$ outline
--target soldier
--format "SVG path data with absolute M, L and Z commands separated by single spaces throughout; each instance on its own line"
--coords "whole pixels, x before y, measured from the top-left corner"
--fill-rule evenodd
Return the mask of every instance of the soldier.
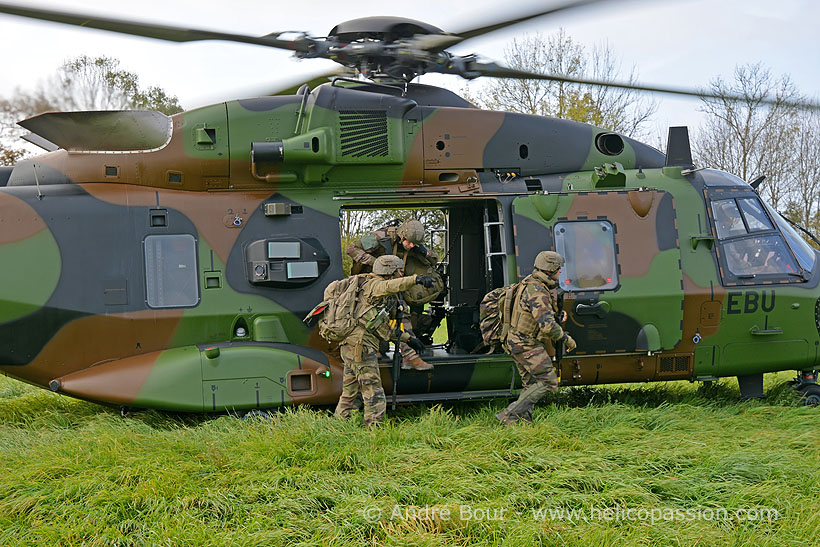
M 504 349 L 514 360 L 522 379 L 523 388 L 518 398 L 496 416 L 503 425 L 512 425 L 520 420 L 531 421 L 533 406 L 548 392 L 557 391 L 558 381 L 552 362 L 553 344 L 564 343 L 568 352 L 576 348 L 576 342 L 560 327 L 559 320 L 564 322 L 566 315 L 556 320 L 558 312 L 557 300 L 552 291 L 558 286 L 558 277 L 565 260 L 561 255 L 552 251 L 542 251 L 535 258 L 533 273 L 524 279 L 514 296 L 509 332 L 504 343 Z
M 417 220 L 412 219 L 404 222 L 399 226 L 389 224 L 352 243 L 347 249 L 347 253 L 353 260 L 351 275 L 370 272 L 377 257 L 387 254 L 392 254 L 404 259 L 408 251 L 423 256 L 434 263 L 439 259 L 436 254 L 422 245 L 424 234 L 424 226 Z
M 380 340 L 389 340 L 392 333 L 387 320 L 388 310 L 394 311 L 397 300 L 392 307 L 386 299 L 416 285 L 428 286 L 432 284 L 432 279 L 423 275 L 401 277 L 402 260 L 393 255 L 386 255 L 378 258 L 373 265 L 373 272 L 362 286 L 360 296 L 366 306 L 372 306 L 372 312 L 366 314 L 360 319 L 360 323 L 340 346 L 340 351 L 344 366 L 343 384 L 342 393 L 335 411 L 336 415 L 343 418 L 349 418 L 351 410 L 357 408 L 357 397 L 361 393 L 364 406 L 364 421 L 367 426 L 381 422 L 386 409 L 386 399 L 381 383 L 376 356 Z M 421 342 L 405 331 L 401 337 L 403 342 L 419 350 L 423 347 Z
M 405 296 L 411 311 L 410 315 L 403 318 L 402 325 L 407 332 L 414 336 L 414 330 L 423 311 L 423 305 L 436 297 L 443 288 L 443 282 L 435 271 L 435 266 L 438 260 L 437 254 L 422 244 L 425 231 L 423 225 L 418 220 L 412 219 L 402 223 L 398 228 L 392 225 L 382 227 L 350 245 L 346 251 L 353 260 L 351 275 L 370 271 L 377 258 L 386 254 L 393 254 L 402 259 L 402 269 L 409 275 L 418 274 L 430 277 L 433 284 L 429 287 L 414 287 Z M 424 361 L 417 352 L 406 344 L 401 344 L 402 369 L 429 370 L 434 366 Z

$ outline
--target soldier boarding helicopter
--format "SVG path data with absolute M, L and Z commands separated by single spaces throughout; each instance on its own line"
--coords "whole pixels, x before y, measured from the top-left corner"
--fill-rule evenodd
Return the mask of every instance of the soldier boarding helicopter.
M 480 110 L 448 90 L 411 83 L 418 74 L 436 72 L 472 77 L 536 78 L 700 96 L 710 95 L 687 89 L 600 82 L 531 73 L 447 52 L 447 47 L 522 21 L 591 3 L 586 0 L 455 34 L 409 18 L 371 17 L 340 23 L 325 38 L 277 33 L 257 37 L 197 30 L 0 4 L 3 13 L 171 41 L 224 40 L 291 50 L 300 58 L 330 58 L 370 79 L 340 77 L 312 89 L 304 85 L 295 94 L 229 101 L 173 115 L 145 111 L 45 113 L 20 122 L 48 152 L 0 171 L 0 370 L 7 375 L 77 398 L 123 407 L 199 412 L 241 411 L 307 403 L 329 405 L 338 401 L 342 377 L 339 357 L 301 318 L 320 300 L 327 284 L 343 277 L 339 215 L 354 209 L 437 209 L 446 215 L 446 298 L 431 303 L 432 312 L 446 315 L 448 342 L 428 345 L 423 356 L 435 368 L 392 376 L 389 362 L 382 363 L 383 386 L 395 385 L 398 402 L 504 397 L 515 393 L 518 376 L 509 356 L 479 352 L 478 310 L 485 293 L 529 275 L 537 253 L 554 249 L 567 259 L 561 276 L 568 331 L 579 347 L 557 365 L 562 385 L 710 379 L 737 375 L 743 396 L 761 396 L 763 372 L 799 370 L 799 388 L 820 400 L 816 371 L 820 365 L 820 271 L 815 250 L 743 180 L 724 172 L 693 167 L 685 128 L 671 128 L 667 154 L 617 133 L 567 120 Z

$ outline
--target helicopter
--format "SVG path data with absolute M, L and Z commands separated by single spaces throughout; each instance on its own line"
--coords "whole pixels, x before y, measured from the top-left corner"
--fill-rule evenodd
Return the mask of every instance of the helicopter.
M 423 356 L 434 369 L 404 371 L 394 378 L 388 357 L 380 362 L 383 384 L 398 403 L 512 397 L 521 384 L 513 362 L 505 354 L 480 352 L 479 305 L 485 293 L 528 276 L 537 252 L 555 249 L 567 259 L 560 278 L 568 331 L 579 347 L 556 364 L 563 386 L 678 380 L 707 381 L 736 376 L 743 398 L 763 397 L 763 373 L 798 370 L 796 385 L 808 399 L 819 403 L 820 296 L 818 254 L 782 216 L 758 196 L 757 187 L 731 174 L 694 166 L 686 127 L 670 127 L 667 153 L 615 132 L 568 120 L 479 109 L 449 90 L 412 82 L 420 74 L 552 80 L 704 97 L 706 91 L 572 78 L 523 71 L 446 51 L 451 46 L 517 23 L 594 3 L 587 0 L 566 3 L 497 23 L 451 33 L 424 22 L 396 17 L 366 17 L 337 24 L 326 37 L 278 32 L 259 37 L 183 28 L 0 3 L 1 13 L 169 41 L 223 40 L 292 51 L 297 57 L 331 59 L 343 66 L 330 82 L 299 87 L 294 93 L 228 101 L 169 116 L 154 111 L 45 113 L 19 122 L 46 153 L 0 170 L 0 372 L 68 396 L 118 407 L 190 412 L 242 412 L 302 404 L 332 405 L 341 393 L 342 366 L 338 353 L 301 321 L 332 281 L 344 278 L 339 218 L 348 211 L 427 209 L 444 213 L 446 296 L 430 303 L 431 312 L 447 319 L 447 343 L 434 345 L 428 331 Z

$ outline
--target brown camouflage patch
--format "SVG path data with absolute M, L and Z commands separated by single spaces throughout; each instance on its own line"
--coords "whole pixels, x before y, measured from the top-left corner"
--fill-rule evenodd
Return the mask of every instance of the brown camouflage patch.
M 35 211 L 24 201 L 8 193 L 0 192 L 0 245 L 24 240 L 37 234 L 46 229 L 45 223 Z

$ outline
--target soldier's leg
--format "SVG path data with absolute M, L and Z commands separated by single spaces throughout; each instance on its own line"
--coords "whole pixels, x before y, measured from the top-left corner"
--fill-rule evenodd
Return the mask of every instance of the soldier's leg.
M 433 368 L 433 365 L 423 360 L 418 353 L 405 343 L 401 343 L 400 345 L 402 357 L 402 369 L 429 370 Z M 415 337 L 409 317 L 405 315 L 402 319 L 402 325 L 405 331 L 409 333 L 411 336 Z
M 532 375 L 526 366 L 518 362 L 513 355 L 514 361 L 517 369 L 522 380 L 522 389 L 527 387 L 534 383 L 535 381 Z
M 423 360 L 417 352 L 411 348 L 405 343 L 400 344 L 402 359 L 401 368 L 407 370 L 430 370 L 434 368 L 433 365 Z
M 349 418 L 351 411 L 361 407 L 359 402 L 360 396 L 360 388 L 355 369 L 355 362 L 352 348 L 342 344 L 340 351 L 344 365 L 342 393 L 335 411 L 335 416 L 343 418 Z
M 558 384 L 557 376 L 552 366 L 552 359 L 542 346 L 538 346 L 512 356 L 516 363 L 527 371 L 533 382 L 523 388 L 517 400 L 510 404 L 503 412 L 498 414 L 497 418 L 503 423 L 508 424 L 514 423 L 520 419 L 530 421 L 534 405 L 548 393 L 556 391 Z
M 366 425 L 372 425 L 381 422 L 386 412 L 386 397 L 381 383 L 375 351 L 364 349 L 367 353 L 362 362 L 356 364 L 356 375 L 361 389 L 364 406 L 364 421 Z
M 422 312 L 423 312 L 423 306 L 413 305 L 411 303 L 410 308 L 409 321 L 412 329 L 414 333 L 418 331 L 418 322 Z

